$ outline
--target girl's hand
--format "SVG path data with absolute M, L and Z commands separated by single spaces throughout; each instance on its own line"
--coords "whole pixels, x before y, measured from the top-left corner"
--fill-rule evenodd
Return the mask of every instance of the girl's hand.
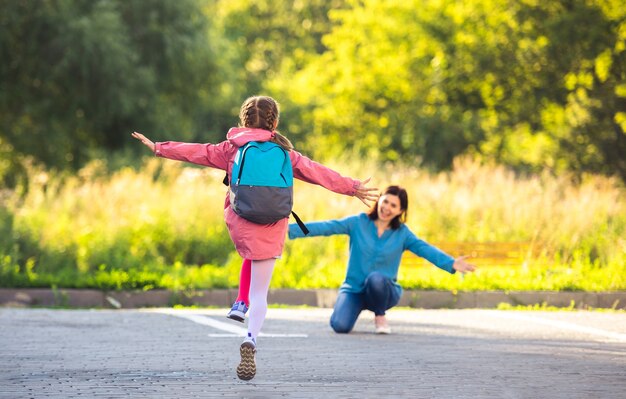
M 369 188 L 365 185 L 372 179 L 370 177 L 360 183 L 356 190 L 355 196 L 363 202 L 367 207 L 372 205 L 366 201 L 369 201 L 373 202 L 377 201 L 379 197 L 378 192 L 378 188 Z
M 453 269 L 461 273 L 472 272 L 476 269 L 475 265 L 469 263 L 464 260 L 469 257 L 467 256 L 462 256 L 454 260 Z
M 155 151 L 155 145 L 152 141 L 147 138 L 142 134 L 137 132 L 132 132 L 131 136 L 139 140 L 145 145 L 153 152 Z

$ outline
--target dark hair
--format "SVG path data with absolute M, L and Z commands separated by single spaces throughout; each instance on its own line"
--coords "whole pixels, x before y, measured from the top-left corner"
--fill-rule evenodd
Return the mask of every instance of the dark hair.
M 408 207 L 408 195 L 405 189 L 399 186 L 393 185 L 387 187 L 382 194 L 383 195 L 389 194 L 394 195 L 398 197 L 400 201 L 400 206 L 402 213 L 396 216 L 390 223 L 390 227 L 393 229 L 398 229 L 402 224 L 406 222 Z M 369 218 L 374 221 L 378 219 L 378 201 L 375 202 L 367 214 Z
M 275 130 L 275 125 L 279 118 L 279 108 L 278 104 L 273 98 L 266 96 L 253 96 L 245 100 L 241 107 L 239 116 L 240 118 L 240 126 L 244 127 L 257 128 L 270 131 L 275 133 L 271 140 L 288 151 L 294 148 L 291 142 L 285 137 Z

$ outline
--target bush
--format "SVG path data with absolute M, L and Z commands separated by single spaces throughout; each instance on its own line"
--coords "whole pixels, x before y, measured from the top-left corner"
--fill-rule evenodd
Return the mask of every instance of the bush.
M 0 287 L 87 287 L 105 289 L 173 289 L 237 287 L 241 260 L 234 249 L 223 221 L 224 187 L 221 183 L 223 172 L 189 167 L 177 162 L 149 158 L 139 170 L 128 168 L 110 171 L 103 161 L 93 162 L 74 175 L 61 175 L 29 166 L 27 184 L 15 188 L 0 208 Z M 616 180 L 590 175 L 578 183 L 548 174 L 520 177 L 500 166 L 485 165 L 469 160 L 458 160 L 452 172 L 433 174 L 409 166 L 377 167 L 358 160 L 330 166 L 346 175 L 364 177 L 373 171 L 375 185 L 382 189 L 389 184 L 401 184 L 407 188 L 410 198 L 408 225 L 420 238 L 433 242 L 529 242 L 533 249 L 520 267 L 489 267 L 464 277 L 452 276 L 434 267 L 401 268 L 400 283 L 407 288 L 475 290 L 493 289 L 582 290 L 626 290 L 626 210 L 623 187 Z M 344 279 L 349 243 L 345 236 L 303 239 L 287 242 L 283 258 L 278 261 L 271 285 L 275 288 L 337 288 Z M 331 193 L 320 187 L 296 181 L 294 208 L 305 221 L 344 217 L 367 209 L 356 199 Z

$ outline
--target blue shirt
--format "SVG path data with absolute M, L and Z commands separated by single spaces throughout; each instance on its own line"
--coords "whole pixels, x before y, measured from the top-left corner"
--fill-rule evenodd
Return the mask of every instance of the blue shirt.
M 402 289 L 397 282 L 397 275 L 403 251 L 408 250 L 421 257 L 438 267 L 450 273 L 456 273 L 453 268 L 454 258 L 417 237 L 404 223 L 397 229 L 387 229 L 379 238 L 375 223 L 364 213 L 342 219 L 305 223 L 310 232 L 306 237 L 316 236 L 327 236 L 339 234 L 349 235 L 350 239 L 348 267 L 346 278 L 339 290 L 343 292 L 360 293 L 364 291 L 364 281 L 371 272 L 376 271 L 391 279 L 401 296 Z M 297 224 L 289 224 L 289 239 L 305 237 L 305 236 Z

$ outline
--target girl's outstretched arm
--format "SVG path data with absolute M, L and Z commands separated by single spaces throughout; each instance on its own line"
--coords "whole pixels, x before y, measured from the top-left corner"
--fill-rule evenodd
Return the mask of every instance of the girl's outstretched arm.
M 139 132 L 134 132 L 130 135 L 139 140 L 145 145 L 152 150 L 155 156 L 175 160 L 187 162 L 199 165 L 207 166 L 223 170 L 227 170 L 228 166 L 228 161 L 236 150 L 228 141 L 224 141 L 218 144 L 204 144 L 176 142 L 153 142 Z
M 150 140 L 142 134 L 137 132 L 133 132 L 131 135 L 135 138 L 139 140 L 145 145 L 154 153 L 155 151 L 155 143 Z
M 378 188 L 371 188 L 366 187 L 367 183 L 372 179 L 369 177 L 365 180 L 360 182 L 360 183 L 356 190 L 355 196 L 360 200 L 367 206 L 371 206 L 375 202 L 377 201 L 379 197 Z
M 296 151 L 290 151 L 290 157 L 292 161 L 293 171 L 294 177 L 306 182 L 322 186 L 331 191 L 341 194 L 355 196 L 367 206 L 369 206 L 368 201 L 375 202 L 378 198 L 378 188 L 365 187 L 371 178 L 361 181 L 340 175 L 339 173 L 323 165 L 312 160 Z

